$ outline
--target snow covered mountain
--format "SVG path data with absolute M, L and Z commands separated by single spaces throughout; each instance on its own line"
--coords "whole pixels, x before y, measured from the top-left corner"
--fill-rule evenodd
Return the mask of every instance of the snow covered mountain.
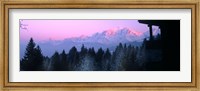
M 97 43 L 107 45 L 115 45 L 120 43 L 121 41 L 121 43 L 134 42 L 134 41 L 141 42 L 143 38 L 142 36 L 141 38 L 142 33 L 134 31 L 131 31 L 131 30 L 127 28 L 122 28 L 124 29 L 116 30 L 117 31 L 112 30 L 108 30 L 101 33 L 96 33 L 91 36 L 82 36 L 75 38 L 66 39 L 65 41 L 72 40 L 73 42 L 86 43 Z
M 49 57 L 52 56 L 55 51 L 62 52 L 60 51 L 64 50 L 67 52 L 74 46 L 80 51 L 82 45 L 84 44 L 85 47 L 90 48 L 94 47 L 95 50 L 98 50 L 100 47 L 104 49 L 108 48 L 111 50 L 109 51 L 114 51 L 116 47 L 119 43 L 125 43 L 137 46 L 139 46 L 141 45 L 144 38 L 148 38 L 149 34 L 149 31 L 144 32 L 144 33 L 131 30 L 127 28 L 121 28 L 123 29 L 113 30 L 107 30 L 100 33 L 96 33 L 91 36 L 83 36 L 72 38 L 68 38 L 62 41 L 49 40 L 49 41 L 41 43 L 37 43 L 41 48 L 44 55 Z M 157 32 L 158 34 L 158 31 L 153 31 L 153 33 L 155 36 Z M 20 55 L 21 57 L 24 55 Z M 23 53 L 22 53 L 20 54 L 25 54 Z

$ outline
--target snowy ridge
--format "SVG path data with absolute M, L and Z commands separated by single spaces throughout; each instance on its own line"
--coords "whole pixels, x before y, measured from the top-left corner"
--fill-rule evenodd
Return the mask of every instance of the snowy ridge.
M 89 42 L 95 43 L 106 44 L 118 44 L 119 42 L 124 43 L 128 42 L 132 42 L 136 41 L 141 42 L 141 38 L 142 39 L 144 38 L 140 36 L 143 34 L 139 32 L 131 31 L 131 30 L 127 28 L 124 28 L 116 31 L 110 30 L 104 31 L 101 33 L 96 33 L 91 36 L 82 36 L 75 38 L 66 39 L 65 41 L 72 40 L 74 42 L 82 42 L 80 43 L 84 42 L 82 43 Z
M 140 46 L 144 38 L 148 38 L 149 36 L 149 31 L 143 32 L 137 32 L 137 31 L 126 28 L 123 28 L 119 29 L 112 29 L 104 31 L 100 33 L 96 33 L 91 36 L 83 36 L 83 35 L 78 37 L 68 38 L 61 41 L 61 40 L 58 41 L 54 40 L 50 40 L 45 42 L 39 43 L 38 43 L 41 48 L 44 55 L 48 56 L 52 56 L 55 51 L 62 52 L 60 51 L 65 50 L 67 53 L 74 45 L 79 51 L 83 43 L 85 47 L 90 48 L 94 47 L 95 50 L 99 49 L 100 47 L 104 49 L 108 48 L 111 50 L 109 51 L 114 51 L 115 47 L 120 43 L 124 43 L 133 45 L 138 46 Z M 153 35 L 155 35 L 159 33 L 159 29 L 153 29 Z M 19 56 L 22 57 L 24 53 L 19 53 L 21 54 L 23 54 Z M 23 47 L 24 49 L 21 48 L 21 50 L 25 50 L 25 47 Z

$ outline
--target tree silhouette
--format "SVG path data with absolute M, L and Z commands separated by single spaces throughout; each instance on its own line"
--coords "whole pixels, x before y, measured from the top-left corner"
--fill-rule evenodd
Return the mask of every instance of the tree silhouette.
M 106 70 L 111 70 L 111 65 L 110 67 L 111 63 L 110 65 L 111 59 L 111 54 L 109 49 L 107 47 L 105 54 L 103 55 L 102 66 L 102 70 L 108 71 Z
M 20 63 L 20 70 L 31 71 L 39 71 L 44 70 L 43 65 L 43 55 L 42 55 L 40 47 L 38 46 L 35 48 L 36 45 L 32 38 L 31 38 L 26 48 L 25 54 Z
M 43 61 L 44 58 L 42 54 L 41 50 L 39 46 L 38 45 L 35 49 L 35 60 L 33 61 L 36 66 L 37 64 L 37 67 L 35 69 L 39 71 L 44 70 L 44 59 Z
M 93 48 L 89 48 L 88 54 L 92 57 L 95 58 L 96 56 L 96 54 L 94 48 L 92 47 Z
M 86 48 L 83 43 L 79 52 L 75 46 L 74 46 L 70 49 L 68 53 L 64 52 L 66 51 L 64 50 L 60 53 L 56 51 L 55 52 L 51 57 L 46 56 L 44 57 L 41 49 L 34 41 L 32 37 L 27 45 L 24 57 L 20 60 L 20 70 L 23 71 L 128 71 L 145 70 L 152 68 L 152 64 L 154 66 L 161 67 L 157 65 L 161 63 L 154 64 L 156 63 L 154 62 L 146 62 L 150 60 L 149 57 L 153 57 L 153 60 L 161 60 L 161 57 L 154 57 L 156 55 L 150 53 L 155 52 L 153 53 L 158 52 L 152 49 L 149 53 L 147 50 L 146 51 L 146 46 L 148 46 L 148 40 L 144 39 L 141 46 L 133 46 L 132 44 L 120 43 L 117 45 L 114 51 L 111 51 L 107 48 L 106 50 L 102 48 L 99 48 L 96 52 L 94 48 L 95 47 L 90 48 Z M 154 41 L 160 41 L 160 35 L 158 34 Z
M 67 53 L 66 55 L 65 50 L 63 50 L 61 54 L 61 65 L 60 66 L 62 67 L 61 70 L 68 70 L 68 66 L 67 57 Z
M 88 52 L 87 47 L 86 49 L 83 43 L 82 45 L 80 53 L 80 56 L 82 57 L 86 56 L 84 55 L 87 54 L 87 50 Z
M 104 53 L 103 49 L 101 48 L 99 48 L 96 54 L 95 62 L 96 60 L 95 64 L 96 70 L 101 70 L 102 68 L 102 61 Z
M 78 54 L 77 50 L 75 46 L 71 48 L 68 55 L 69 65 L 69 70 L 76 70 L 77 66 L 78 66 L 80 61 L 79 60 L 79 52 Z
M 56 51 L 51 58 L 52 60 L 52 70 L 56 71 L 60 71 L 62 67 L 61 68 L 60 56 L 59 58 L 59 53 Z

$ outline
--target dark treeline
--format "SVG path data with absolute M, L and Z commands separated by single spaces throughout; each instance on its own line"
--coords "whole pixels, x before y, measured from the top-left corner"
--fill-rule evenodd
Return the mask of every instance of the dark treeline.
M 43 56 L 40 48 L 39 45 L 36 45 L 32 38 L 31 38 L 26 48 L 25 54 L 23 58 L 21 59 L 20 64 L 20 70 L 23 71 L 138 71 L 147 70 L 145 67 L 147 62 L 146 62 L 148 54 L 147 53 L 145 49 L 145 45 L 146 39 L 143 41 L 143 45 L 141 46 L 136 46 L 119 43 L 119 44 L 113 52 L 112 52 L 108 49 L 104 50 L 100 48 L 96 51 L 92 48 L 86 48 L 83 44 L 80 51 L 78 51 L 76 47 L 72 47 L 67 54 L 64 49 L 61 53 L 60 53 L 56 51 L 51 57 Z M 159 39 L 159 34 L 158 37 Z M 158 59 L 160 58 L 155 58 Z

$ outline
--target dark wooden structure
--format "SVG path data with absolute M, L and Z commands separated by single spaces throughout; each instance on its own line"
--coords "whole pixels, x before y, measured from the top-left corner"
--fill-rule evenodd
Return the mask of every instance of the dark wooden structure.
M 176 70 L 174 71 L 180 70 L 180 20 L 138 20 L 139 23 L 146 24 L 148 25 L 150 33 L 150 37 L 149 42 L 153 42 L 152 27 L 152 25 L 159 26 L 161 34 L 161 47 L 163 59 L 162 59 L 164 64 L 162 66 L 163 68 L 161 69 L 166 70 Z

